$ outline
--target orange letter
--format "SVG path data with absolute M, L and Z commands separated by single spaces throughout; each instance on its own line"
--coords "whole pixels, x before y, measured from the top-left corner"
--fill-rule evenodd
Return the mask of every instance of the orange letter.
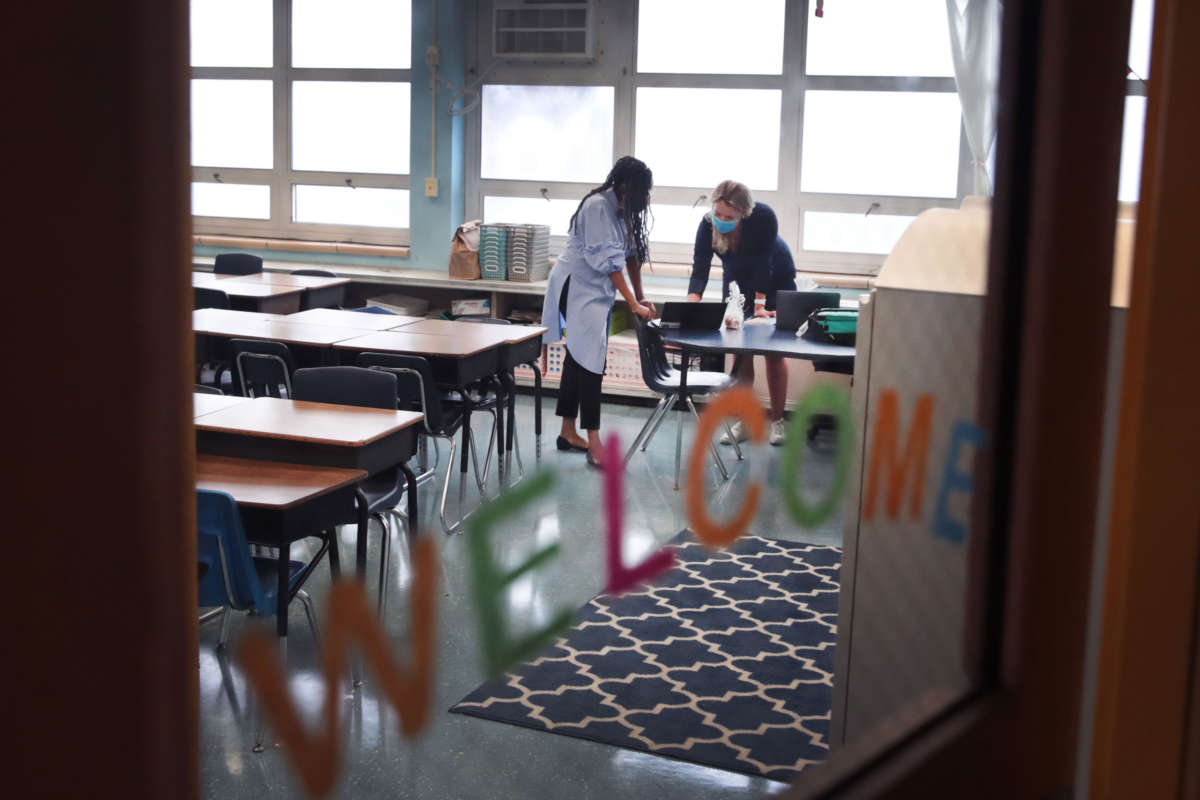
M 690 455 L 686 480 L 686 507 L 689 524 L 701 542 L 712 548 L 725 547 L 733 543 L 745 530 L 756 511 L 762 487 L 757 481 L 747 487 L 745 500 L 736 516 L 727 523 L 719 526 L 709 517 L 704 502 L 703 468 L 710 441 L 718 423 L 728 417 L 740 417 L 749 428 L 754 442 L 761 443 L 765 437 L 766 423 L 762 408 L 752 390 L 744 386 L 736 386 L 721 393 L 705 410 L 698 423 L 693 449 Z
M 368 604 L 362 583 L 352 580 L 335 581 L 331 587 L 323 653 L 325 699 L 319 735 L 309 736 L 288 691 L 275 637 L 259 629 L 247 633 L 240 642 L 238 656 L 253 690 L 259 694 L 303 786 L 313 797 L 325 796 L 333 787 L 339 767 L 341 745 L 338 740 L 342 677 L 346 654 L 353 640 L 357 640 L 376 675 L 385 696 L 398 713 L 404 733 L 412 737 L 423 727 L 428 716 L 433 668 L 434 639 L 435 551 L 432 539 L 419 538 L 413 550 L 414 578 L 411 592 L 412 612 L 412 670 L 405 674 L 394 661 L 385 635 Z
M 888 484 L 886 502 L 886 514 L 894 521 L 899 515 L 906 481 L 910 467 L 915 470 L 910 503 L 910 515 L 915 520 L 921 513 L 926 459 L 929 443 L 934 398 L 929 394 L 918 395 L 913 419 L 901 457 L 897 459 L 899 404 L 899 394 L 891 388 L 880 392 L 878 415 L 874 431 L 863 518 L 870 521 L 874 516 L 881 469 L 885 462 L 888 472 Z

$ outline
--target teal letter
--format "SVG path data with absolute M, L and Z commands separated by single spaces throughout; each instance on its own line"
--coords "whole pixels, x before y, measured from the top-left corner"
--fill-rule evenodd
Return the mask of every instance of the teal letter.
M 799 525 L 813 527 L 824 521 L 835 509 L 845 489 L 854 444 L 854 435 L 849 398 L 845 391 L 835 385 L 822 383 L 814 386 L 806 392 L 793 412 L 788 429 L 781 473 L 782 488 L 787 507 L 791 516 Z M 833 481 L 826 498 L 816 506 L 811 506 L 803 499 L 797 486 L 799 470 L 804 457 L 807 427 L 812 416 L 819 412 L 832 413 L 836 421 L 838 438 Z

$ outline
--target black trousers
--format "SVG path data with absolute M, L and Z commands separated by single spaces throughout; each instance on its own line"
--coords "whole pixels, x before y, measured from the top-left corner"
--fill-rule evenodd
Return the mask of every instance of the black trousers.
M 557 416 L 573 419 L 580 416 L 580 427 L 586 430 L 600 430 L 601 386 L 603 375 L 591 372 L 578 364 L 573 358 L 568 349 L 564 347 L 564 361 L 555 412 Z M 559 304 L 560 313 L 566 318 L 567 299 L 570 283 L 569 277 L 564 283 Z

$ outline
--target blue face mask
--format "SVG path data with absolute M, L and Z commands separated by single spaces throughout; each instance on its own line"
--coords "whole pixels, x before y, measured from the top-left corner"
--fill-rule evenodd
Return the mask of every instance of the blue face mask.
M 729 234 L 735 229 L 738 223 L 738 220 L 727 221 L 719 219 L 714 213 L 711 217 L 713 225 L 720 234 Z

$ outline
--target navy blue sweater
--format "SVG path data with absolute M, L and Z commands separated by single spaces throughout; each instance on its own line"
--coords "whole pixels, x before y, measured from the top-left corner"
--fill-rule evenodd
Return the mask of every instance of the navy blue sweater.
M 759 202 L 750 215 L 741 222 L 741 240 L 738 250 L 719 254 L 723 268 L 723 298 L 727 295 L 730 281 L 736 281 L 749 302 L 757 292 L 770 296 L 775 288 L 794 283 L 795 266 L 790 249 L 778 234 L 778 221 L 774 212 L 768 205 Z M 712 245 L 712 225 L 710 217 L 706 214 L 699 225 L 696 236 L 692 271 L 688 292 L 702 295 L 707 285 L 714 251 Z

